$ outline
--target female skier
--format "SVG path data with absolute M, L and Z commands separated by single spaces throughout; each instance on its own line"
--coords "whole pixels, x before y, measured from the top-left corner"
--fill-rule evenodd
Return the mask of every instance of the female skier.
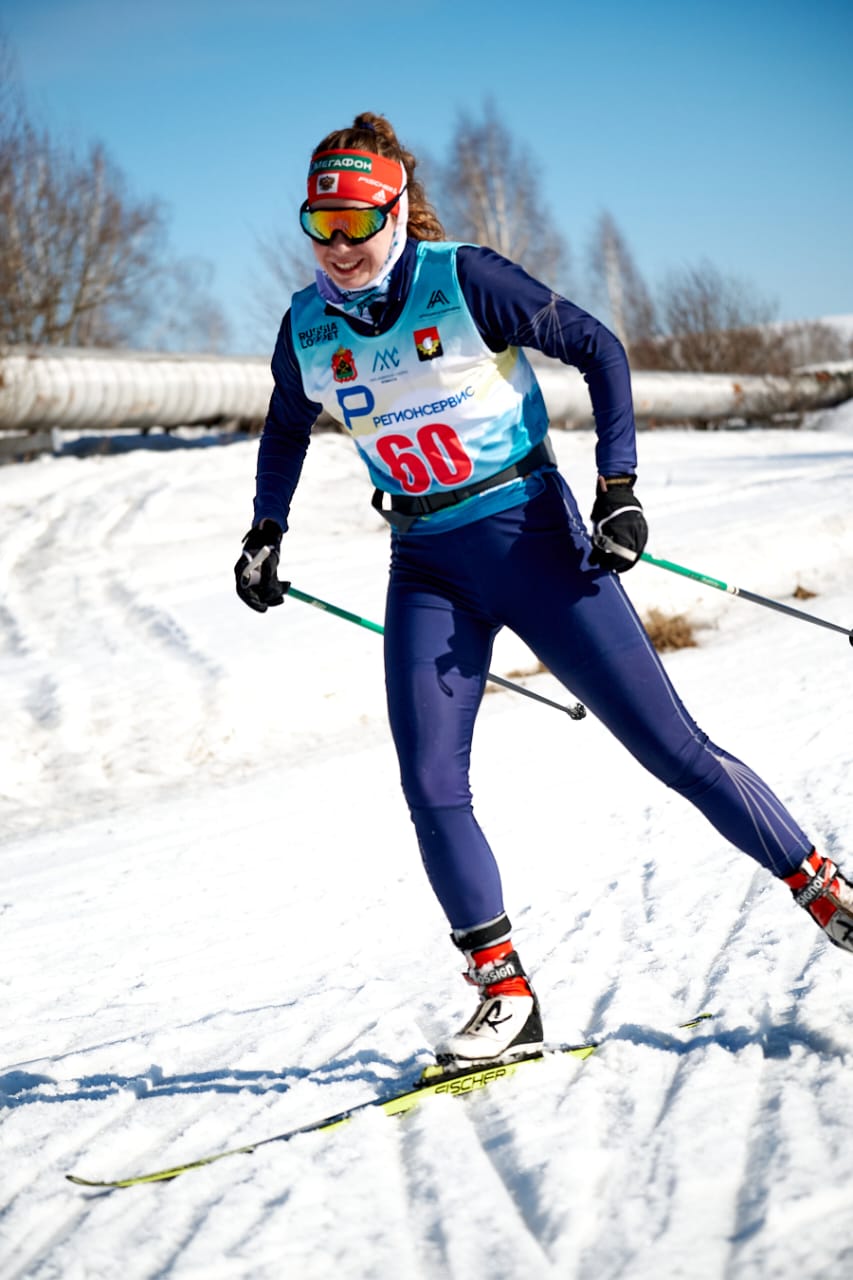
M 647 529 L 636 486 L 635 431 L 628 364 L 621 343 L 598 321 L 488 248 L 449 242 L 415 175 L 416 163 L 383 116 L 367 113 L 323 139 L 312 155 L 300 221 L 317 257 L 316 283 L 296 293 L 280 328 L 272 363 L 274 389 L 259 449 L 254 521 L 235 569 L 239 597 L 260 613 L 281 602 L 289 584 L 278 580 L 280 545 L 314 422 L 323 409 L 351 436 L 375 486 L 374 505 L 391 525 L 391 564 L 384 629 L 388 712 L 407 800 L 426 871 L 480 996 L 471 1019 L 437 1051 L 444 1062 L 494 1061 L 534 1051 L 544 1042 L 538 1001 L 512 943 L 496 860 L 473 814 L 468 771 L 472 735 L 495 635 L 507 625 L 652 774 L 690 800 L 728 840 L 786 883 L 834 944 L 853 952 L 853 886 L 820 854 L 766 784 L 744 764 L 712 743 L 685 711 L 616 575 L 634 566 L 646 543 Z M 568 485 L 556 468 L 542 396 L 523 346 L 580 368 L 589 387 L 596 425 L 597 485 L 588 534 Z

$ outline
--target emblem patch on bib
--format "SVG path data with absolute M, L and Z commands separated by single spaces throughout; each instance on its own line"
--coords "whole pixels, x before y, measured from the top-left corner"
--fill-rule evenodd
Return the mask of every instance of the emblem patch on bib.
M 352 351 L 341 346 L 332 354 L 331 363 L 334 380 L 340 382 L 347 382 L 352 381 L 358 376 Z
M 443 350 L 437 326 L 426 328 L 414 331 L 413 336 L 417 351 L 419 360 L 424 361 L 435 359 L 443 355 Z

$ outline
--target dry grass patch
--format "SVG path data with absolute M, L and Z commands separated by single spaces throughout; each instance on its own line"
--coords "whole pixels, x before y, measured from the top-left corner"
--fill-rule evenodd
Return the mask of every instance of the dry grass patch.
M 687 616 L 683 614 L 668 615 L 656 608 L 651 608 L 642 621 L 655 649 L 659 652 L 669 652 L 691 647 L 698 647 L 694 632 L 694 626 Z
M 542 674 L 549 674 L 548 668 L 539 660 L 534 666 L 523 669 L 514 669 L 508 672 L 506 678 L 511 679 L 520 679 Z
M 506 672 L 503 678 L 516 681 L 521 681 L 527 678 L 543 674 L 550 674 L 549 670 L 542 662 L 538 661 L 533 666 L 522 668 L 516 668 Z M 487 681 L 485 688 L 487 694 L 494 693 L 507 692 L 506 687 Z
M 698 646 L 694 631 L 694 625 L 685 614 L 666 615 L 662 610 L 652 608 L 645 617 L 643 623 L 655 649 L 659 652 L 668 652 Z M 550 674 L 548 668 L 540 661 L 529 667 L 512 669 L 506 673 L 506 679 L 519 681 L 542 674 Z M 501 686 L 487 683 L 485 692 L 490 693 L 503 691 Z

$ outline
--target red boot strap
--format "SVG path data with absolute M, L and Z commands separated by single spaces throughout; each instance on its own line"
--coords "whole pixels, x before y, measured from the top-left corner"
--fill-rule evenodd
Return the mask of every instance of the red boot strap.
M 814 849 L 804 861 L 800 868 L 789 876 L 783 878 L 799 903 L 802 890 L 808 890 L 803 896 L 807 900 L 799 905 L 807 906 L 814 896 L 818 896 L 835 875 L 838 868 L 828 859 L 823 859 Z
M 500 997 L 532 996 L 532 991 L 525 977 L 521 976 L 505 979 L 488 985 L 485 994 L 489 997 L 502 996 Z
M 787 881 L 792 889 L 795 902 L 807 910 L 824 925 L 834 913 L 838 905 L 837 900 L 833 901 L 833 897 L 838 894 L 840 887 L 837 878 L 837 866 L 829 859 L 821 859 L 816 855 L 818 863 L 812 876 L 804 875 L 804 882 L 793 883 L 798 877 L 789 877 Z
M 471 953 L 471 966 L 465 976 L 468 981 L 489 996 L 531 995 L 532 993 L 518 955 L 512 948 L 511 943 L 504 942 L 493 947 Z

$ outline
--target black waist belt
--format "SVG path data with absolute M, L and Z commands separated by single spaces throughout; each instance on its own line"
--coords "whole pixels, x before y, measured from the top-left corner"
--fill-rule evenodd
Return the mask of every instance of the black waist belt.
M 418 518 L 458 504 L 481 492 L 524 476 L 544 466 L 556 466 L 556 459 L 550 442 L 547 437 L 519 461 L 474 484 L 423 496 L 390 494 L 390 509 L 384 509 L 382 505 L 386 492 L 379 489 L 374 490 L 372 505 L 393 528 L 405 533 Z

